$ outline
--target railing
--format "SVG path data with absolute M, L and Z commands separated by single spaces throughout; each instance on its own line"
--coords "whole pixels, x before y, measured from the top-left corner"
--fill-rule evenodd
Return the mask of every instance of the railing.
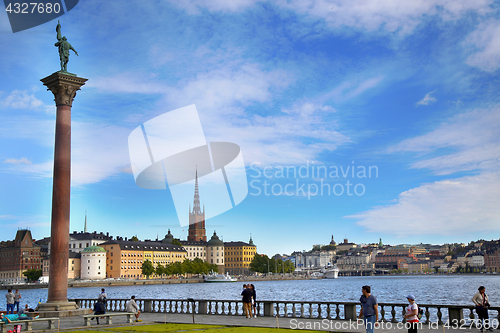
M 314 319 L 345 320 L 356 320 L 360 307 L 359 302 L 313 302 L 291 301 L 257 301 L 257 313 L 262 316 Z M 137 304 L 142 312 L 178 314 L 192 314 L 194 309 L 194 314 L 222 315 L 237 316 L 244 314 L 242 301 L 236 300 L 196 300 L 192 301 L 175 299 L 136 299 Z M 456 323 L 457 325 L 476 326 L 477 322 L 477 317 L 473 306 L 418 304 L 425 311 L 420 321 L 425 324 L 435 323 L 439 325 Z M 398 303 L 378 303 L 380 321 L 395 323 L 402 322 L 408 304 Z M 107 311 L 125 311 L 128 299 L 108 299 L 106 305 Z M 93 308 L 96 299 L 72 299 L 82 308 Z M 500 321 L 500 307 L 492 307 L 489 312 L 490 320 L 497 320 L 496 327 Z

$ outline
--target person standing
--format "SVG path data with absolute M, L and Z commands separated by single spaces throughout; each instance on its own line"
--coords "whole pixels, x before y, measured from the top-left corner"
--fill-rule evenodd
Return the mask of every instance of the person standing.
M 252 292 L 252 305 L 253 307 L 254 317 L 257 318 L 257 310 L 256 295 L 255 286 L 252 284 L 250 284 Z
M 247 285 L 245 289 L 243 290 L 241 294 L 244 307 L 244 313 L 247 319 L 251 319 L 252 317 L 252 299 L 253 293 L 251 289 L 250 290 L 250 285 Z
M 407 296 L 407 299 L 409 303 L 409 305 L 406 309 L 406 313 L 404 317 L 409 324 L 408 327 L 408 333 L 417 333 L 418 323 L 419 322 L 418 317 L 418 306 L 415 302 L 415 297 L 411 294 Z
M 130 313 L 134 313 L 136 318 L 135 322 L 143 322 L 139 318 L 141 312 L 139 309 L 139 307 L 135 301 L 135 296 L 131 296 L 131 300 L 129 301 L 128 302 L 126 306 L 126 311 Z
M 104 288 L 103 289 L 102 287 L 101 292 L 98 297 L 98 300 L 105 304 L 107 300 L 107 295 Z
M 8 289 L 8 293 L 5 295 L 7 302 L 7 314 L 13 314 L 14 312 L 15 295 L 12 293 L 12 289 Z
M 359 314 L 358 319 L 364 319 L 365 328 L 367 333 L 373 333 L 375 328 L 378 324 L 379 314 L 378 309 L 378 305 L 377 300 L 375 296 L 371 294 L 371 286 L 362 286 L 362 294 L 363 294 L 360 298 L 361 305 L 361 309 Z
M 16 308 L 16 312 L 19 313 L 19 309 L 20 303 L 21 295 L 18 290 L 18 289 L 15 290 L 14 299 L 14 305 Z
M 475 304 L 478 317 L 481 321 L 480 331 L 482 332 L 487 323 L 489 327 L 488 330 L 491 331 L 494 329 L 489 325 L 488 309 L 490 305 L 488 297 L 485 292 L 485 286 L 480 286 L 477 293 L 473 296 L 472 301 Z

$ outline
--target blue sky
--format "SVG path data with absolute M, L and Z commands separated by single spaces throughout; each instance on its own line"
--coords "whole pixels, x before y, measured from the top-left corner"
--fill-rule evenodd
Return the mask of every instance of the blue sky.
M 89 80 L 75 98 L 72 113 L 72 165 L 71 230 L 82 230 L 87 208 L 89 229 L 124 236 L 137 235 L 140 239 L 162 237 L 170 227 L 176 237 L 186 238 L 187 229 L 180 226 L 169 190 L 147 190 L 136 186 L 131 170 L 127 144 L 128 135 L 144 122 L 168 111 L 195 103 L 207 141 L 224 141 L 239 144 L 247 169 L 249 196 L 233 209 L 206 221 L 208 236 L 215 230 L 225 241 L 254 239 L 260 253 L 286 253 L 329 242 L 332 233 L 338 243 L 345 238 L 357 243 L 378 242 L 379 238 L 388 244 L 466 242 L 480 238 L 498 239 L 500 228 L 500 111 L 499 107 L 500 23 L 498 1 L 364 1 L 288 0 L 259 1 L 249 0 L 95 1 L 81 1 L 75 8 L 60 18 L 63 33 L 80 55 L 71 54 L 68 70 Z M 50 226 L 55 109 L 53 97 L 38 80 L 59 70 L 54 21 L 13 35 L 5 12 L 0 15 L 0 141 L 0 222 L 3 228 L 1 240 L 13 239 L 16 229 L 30 227 L 35 238 L 50 236 Z M 308 166 L 357 172 L 336 177 L 309 174 L 306 178 L 275 175 L 281 167 L 298 168 Z M 370 167 L 379 172 L 370 178 L 358 177 L 357 171 Z M 337 194 L 315 193 L 315 185 L 335 188 Z M 264 195 L 264 180 L 274 189 L 274 194 Z M 200 193 L 202 205 L 209 193 Z

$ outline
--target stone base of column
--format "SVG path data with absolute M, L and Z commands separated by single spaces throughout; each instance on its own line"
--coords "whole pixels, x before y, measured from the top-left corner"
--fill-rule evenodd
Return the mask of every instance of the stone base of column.
M 79 308 L 75 302 L 52 302 L 48 303 L 42 303 L 38 305 L 37 312 L 39 312 L 40 318 L 65 317 L 86 315 L 92 313 L 92 309 Z

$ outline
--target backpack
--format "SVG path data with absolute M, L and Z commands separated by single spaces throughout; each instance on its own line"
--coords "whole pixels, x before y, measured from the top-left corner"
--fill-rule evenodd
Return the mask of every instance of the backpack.
M 417 318 L 420 320 L 422 317 L 424 313 L 424 310 L 420 307 L 418 307 L 418 313 Z

